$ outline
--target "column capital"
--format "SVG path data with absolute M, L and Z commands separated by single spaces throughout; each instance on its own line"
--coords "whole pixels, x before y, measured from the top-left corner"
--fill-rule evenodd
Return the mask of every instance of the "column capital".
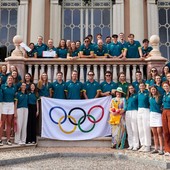
M 27 5 L 29 0 L 20 0 L 19 3 L 19 5 Z
M 153 4 L 157 5 L 157 0 L 147 0 L 147 3 Z
M 58 5 L 62 5 L 62 0 L 51 0 L 50 3 L 53 4 Z

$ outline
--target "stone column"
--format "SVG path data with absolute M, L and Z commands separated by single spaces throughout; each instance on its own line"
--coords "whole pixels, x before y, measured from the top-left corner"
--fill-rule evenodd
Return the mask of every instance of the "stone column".
M 130 3 L 130 33 L 133 33 L 135 35 L 135 39 L 140 41 L 141 42 L 143 40 L 144 36 L 144 20 L 143 5 L 143 0 L 131 0 L 129 1 Z
M 44 28 L 45 22 L 44 24 L 45 18 L 44 20 L 45 14 L 44 16 L 45 12 L 45 0 L 32 0 L 31 13 L 31 25 L 30 38 L 30 42 L 37 42 L 37 37 L 40 35 L 44 37 Z M 53 19 L 55 18 L 53 17 L 52 17 Z
M 167 60 L 166 58 L 162 57 L 160 52 L 159 49 L 159 45 L 160 39 L 158 35 L 152 35 L 150 38 L 150 43 L 153 48 L 153 49 L 150 53 L 150 57 L 146 59 L 147 63 L 147 75 L 149 75 L 149 72 L 152 67 L 158 68 L 157 69 L 159 74 L 161 74 L 162 70 L 162 68 L 165 64 Z
M 28 21 L 28 0 L 20 0 L 20 6 L 19 4 L 18 9 L 17 24 L 17 33 L 19 36 L 20 34 L 23 39 L 23 42 L 26 43 L 27 43 L 27 37 Z
M 124 0 L 116 0 L 116 2 L 113 6 L 113 21 L 112 26 L 113 30 L 110 32 L 118 34 L 121 32 L 124 32 Z
M 148 37 L 150 37 L 152 35 L 156 35 L 160 34 L 158 32 L 158 8 L 156 3 L 155 5 L 155 0 L 147 0 L 147 5 L 148 21 Z
M 50 16 L 54 16 L 52 17 L 50 17 L 50 36 L 53 40 L 54 42 L 54 46 L 58 46 L 58 44 L 61 38 L 61 5 L 59 5 L 59 0 L 51 0 L 50 9 Z

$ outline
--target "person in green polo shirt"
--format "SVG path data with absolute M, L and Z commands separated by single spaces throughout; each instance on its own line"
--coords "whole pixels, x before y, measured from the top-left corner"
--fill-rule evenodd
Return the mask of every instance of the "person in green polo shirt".
M 144 39 L 143 41 L 142 52 L 144 58 L 148 58 L 149 56 L 149 54 L 153 48 L 150 46 L 149 45 L 149 40 L 148 39 Z
M 125 46 L 125 54 L 126 58 L 139 58 L 143 59 L 143 53 L 142 55 L 141 45 L 139 41 L 134 40 L 134 34 L 129 34 L 128 39 L 128 41 Z
M 101 39 L 99 39 L 96 46 L 94 48 L 94 53 L 96 57 L 102 58 L 106 58 L 108 55 L 108 50 L 106 46 L 106 45 L 103 44 L 103 40 Z
M 43 43 L 43 37 L 42 36 L 38 36 L 37 44 L 34 45 L 34 47 L 37 52 L 37 58 L 42 58 L 42 54 L 44 50 L 45 52 L 47 49 L 47 45 Z
M 101 96 L 108 96 L 114 94 L 113 91 L 114 90 L 118 89 L 117 88 L 117 83 L 116 83 L 112 81 L 112 72 L 110 71 L 106 71 L 105 74 L 105 81 L 104 81 L 100 84 L 101 90 Z
M 94 76 L 95 76 L 94 72 L 92 70 L 88 72 L 88 81 L 85 82 L 83 86 L 83 94 L 85 99 L 87 99 L 98 98 L 100 94 L 100 90 L 101 92 L 100 86 L 98 82 L 94 80 Z
M 15 102 L 15 110 L 14 117 L 16 118 L 17 124 L 17 131 L 15 133 L 15 143 L 21 145 L 25 145 L 26 143 L 26 136 L 27 128 L 28 112 L 28 96 L 26 92 L 26 85 L 27 84 L 23 83 L 21 85 L 20 91 L 18 91 L 17 95 L 16 93 Z
M 8 73 L 7 72 L 7 66 L 6 65 L 2 65 L 0 75 L 1 80 L 1 84 L 5 84 L 8 76 L 10 74 Z
M 66 94 L 66 98 L 69 99 L 81 99 L 82 94 L 83 90 L 83 84 L 79 81 L 78 80 L 78 72 L 75 70 L 73 70 L 72 73 L 71 80 L 66 83 L 66 91 L 65 89 Z
M 68 49 L 66 44 L 66 40 L 65 39 L 61 39 L 59 43 L 59 46 L 57 48 L 58 54 L 58 58 L 67 58 Z
M 76 42 L 71 42 L 71 47 L 68 49 L 67 58 L 68 59 L 72 60 L 80 58 L 79 57 L 79 48 L 76 47 Z
M 93 44 L 90 44 L 90 39 L 87 37 L 85 37 L 84 40 L 84 45 L 83 43 L 80 47 L 80 50 L 79 55 L 80 53 L 80 58 L 94 58 L 95 57 L 94 52 L 94 48 Z
M 117 84 L 119 88 L 120 86 L 125 94 L 123 95 L 126 96 L 129 84 L 126 80 L 126 76 L 124 72 L 120 72 L 118 78 L 118 83 Z
M 53 93 L 52 97 L 58 99 L 65 99 L 66 98 L 65 93 L 66 88 L 66 84 L 63 80 L 63 73 L 61 72 L 59 72 L 55 75 L 57 75 L 57 77 L 56 81 L 52 83 L 52 95 Z

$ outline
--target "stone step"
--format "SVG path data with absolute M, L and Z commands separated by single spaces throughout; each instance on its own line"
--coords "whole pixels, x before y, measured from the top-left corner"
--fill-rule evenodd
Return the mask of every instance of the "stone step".
M 78 141 L 68 141 L 58 140 L 50 139 L 39 137 L 38 138 L 37 146 L 40 147 L 90 147 L 88 148 L 92 147 L 99 148 L 103 147 L 108 148 L 106 147 L 110 148 L 111 144 L 111 137 L 102 137 L 88 140 Z

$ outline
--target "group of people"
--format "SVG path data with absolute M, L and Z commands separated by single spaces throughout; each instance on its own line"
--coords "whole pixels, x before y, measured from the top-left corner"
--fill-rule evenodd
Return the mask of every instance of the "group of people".
M 161 155 L 165 154 L 170 156 L 170 72 L 168 66 L 164 66 L 161 77 L 155 67 L 150 70 L 150 77 L 146 81 L 142 79 L 142 73 L 139 71 L 136 72 L 136 81 L 131 84 L 126 81 L 126 77 L 124 72 L 120 72 L 118 76 L 118 83 L 113 82 L 111 71 L 105 71 L 105 79 L 102 83 L 98 83 L 94 78 L 95 74 L 91 69 L 88 73 L 88 79 L 84 84 L 78 80 L 78 72 L 75 70 L 72 71 L 71 80 L 66 83 L 63 79 L 63 73 L 59 71 L 56 75 L 56 80 L 51 83 L 48 81 L 48 77 L 46 73 L 42 73 L 37 84 L 32 83 L 32 76 L 28 73 L 26 73 L 23 81 L 21 78 L 16 67 L 12 65 L 8 74 L 7 72 L 7 66 L 3 65 L 1 69 L 0 78 L 1 82 L 0 85 L 0 111 L 1 115 L 0 128 L 0 146 L 4 145 L 2 139 L 4 128 L 6 128 L 7 144 L 12 145 L 10 138 L 12 128 L 15 132 L 15 136 L 14 143 L 22 145 L 28 143 L 36 143 L 36 130 L 37 116 L 39 115 L 40 107 L 39 103 L 41 96 L 50 97 L 60 99 L 89 99 L 107 96 L 113 96 L 110 107 L 110 118 L 109 123 L 112 128 L 112 148 L 124 148 L 126 136 L 126 131 L 127 129 L 129 150 L 145 152 L 151 151 L 151 130 L 153 134 L 155 149 L 150 153 L 157 153 Z
M 59 43 L 58 47 L 54 47 L 54 43 L 52 39 L 48 40 L 47 44 L 46 45 L 43 41 L 43 37 L 42 36 L 38 36 L 37 42 L 36 44 L 32 43 L 28 44 L 31 50 L 32 51 L 26 52 L 26 57 L 35 57 L 40 58 L 44 57 L 61 58 L 75 59 L 80 58 L 94 58 L 98 57 L 103 58 L 118 58 L 124 60 L 122 59 L 129 58 L 139 58 L 144 59 L 150 56 L 149 55 L 149 54 L 152 49 L 153 48 L 149 46 L 149 40 L 144 38 L 143 42 L 143 46 L 141 46 L 140 42 L 136 40 L 134 40 L 134 34 L 130 34 L 128 35 L 128 39 L 126 42 L 125 39 L 124 33 L 120 33 L 119 35 L 115 34 L 114 35 L 105 37 L 105 43 L 102 38 L 102 35 L 100 33 L 96 35 L 97 42 L 95 44 L 93 41 L 93 36 L 89 35 L 85 37 L 82 44 L 79 40 L 75 42 L 70 40 L 61 39 Z M 43 53 L 45 52 L 52 52 L 51 54 Z

